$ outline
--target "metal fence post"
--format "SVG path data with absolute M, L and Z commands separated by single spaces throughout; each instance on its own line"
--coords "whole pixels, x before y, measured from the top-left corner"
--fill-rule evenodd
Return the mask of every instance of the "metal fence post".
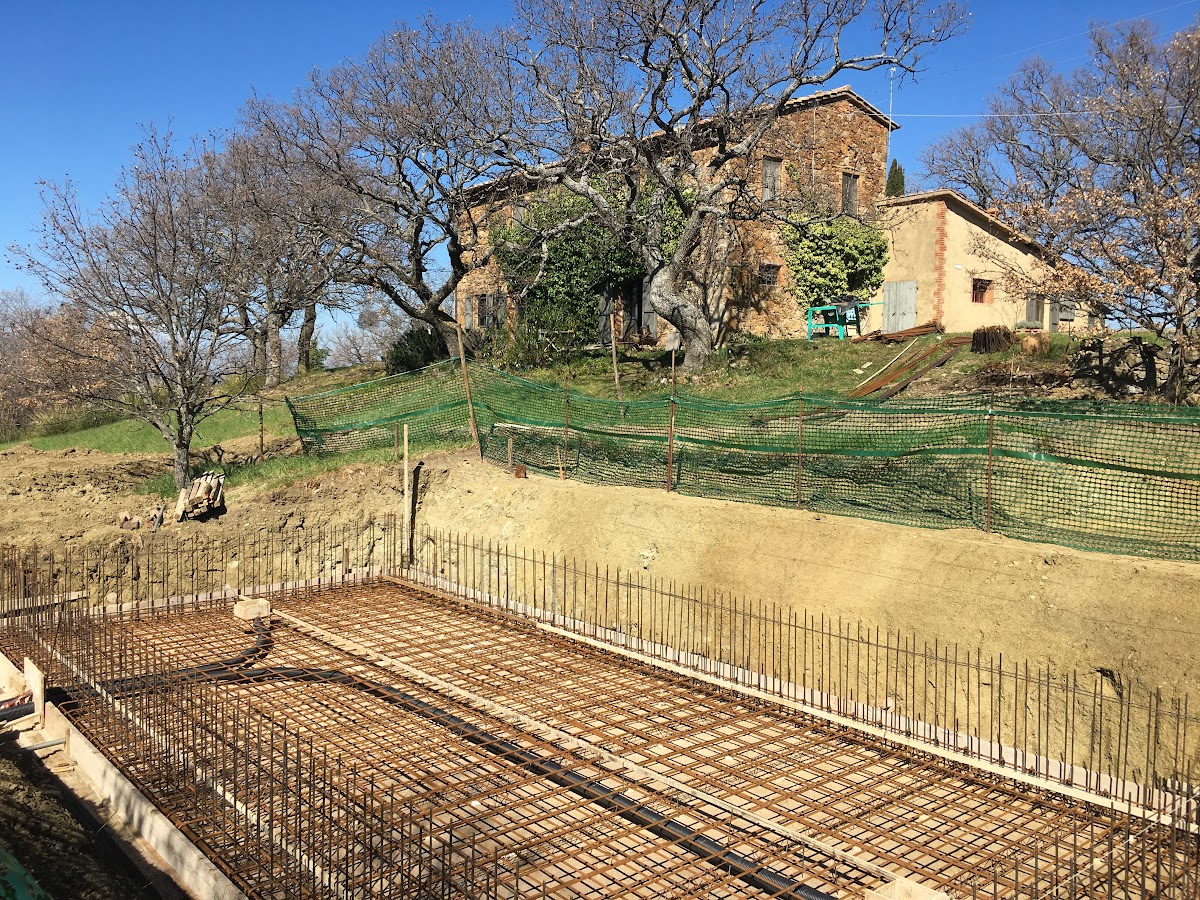
M 562 460 L 559 467 L 560 480 L 565 478 L 565 468 L 569 461 L 569 401 L 570 395 L 568 392 L 564 398 L 564 418 Z
M 798 399 L 798 410 L 797 423 L 798 429 L 797 452 L 797 508 L 803 508 L 803 495 L 802 491 L 803 483 L 802 479 L 803 467 L 803 427 L 804 405 L 803 395 L 801 394 Z
M 457 327 L 458 346 L 465 392 L 469 415 L 469 420 L 472 437 L 476 448 L 482 458 L 483 452 L 476 420 L 471 391 L 464 345 L 463 332 L 461 325 Z

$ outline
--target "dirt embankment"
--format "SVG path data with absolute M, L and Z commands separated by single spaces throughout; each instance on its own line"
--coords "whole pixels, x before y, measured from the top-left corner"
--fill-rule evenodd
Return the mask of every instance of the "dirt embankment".
M 1082 552 L 963 530 L 933 531 L 799 511 L 680 496 L 662 491 L 602 487 L 537 477 L 519 480 L 467 452 L 431 454 L 423 461 L 418 525 L 462 531 L 481 539 L 570 554 L 579 558 L 767 600 L 973 650 L 1014 661 L 1049 662 L 1059 671 L 1109 669 L 1172 694 L 1200 691 L 1200 565 Z M 167 457 L 122 457 L 82 451 L 49 453 L 14 447 L 0 453 L 0 543 L 145 541 L 150 535 L 116 528 L 120 511 L 141 514 L 153 499 L 132 492 L 136 482 L 166 469 Z M 163 537 L 294 531 L 324 522 L 347 522 L 364 516 L 401 515 L 403 494 L 400 467 L 363 464 L 275 488 L 237 487 L 228 493 L 229 512 L 216 522 L 167 524 Z
M 228 512 L 217 521 L 176 523 L 170 520 L 174 502 L 136 491 L 139 484 L 171 470 L 171 459 L 166 455 L 121 455 L 86 450 L 40 451 L 22 445 L 0 451 L 0 544 L 53 546 L 69 543 L 110 544 L 122 540 L 149 540 L 149 528 L 126 532 L 119 527 L 121 513 L 149 519 L 160 504 L 168 507 L 162 535 L 168 537 L 212 536 L 233 531 L 281 530 L 324 521 L 343 522 L 367 515 L 401 510 L 402 486 L 397 469 L 368 465 L 357 465 L 277 487 L 238 486 L 227 490 Z
M 78 900 L 127 900 L 158 897 L 158 893 L 133 872 L 130 864 L 120 858 L 97 824 L 76 813 L 71 802 L 65 799 L 62 786 L 28 751 L 16 746 L 16 732 L 4 731 L 0 733 L 0 844 L 6 845 L 46 893 L 55 898 Z M 0 880 L 0 896 L 5 885 Z
M 935 531 L 805 512 L 681 496 L 660 491 L 599 487 L 544 478 L 517 479 L 466 454 L 427 460 L 428 486 L 417 525 L 464 531 L 482 539 L 572 554 L 580 558 L 771 601 L 932 641 L 947 642 L 1011 661 L 1050 662 L 1057 671 L 1110 669 L 1170 695 L 1200 692 L 1200 565 L 1083 552 L 965 530 Z

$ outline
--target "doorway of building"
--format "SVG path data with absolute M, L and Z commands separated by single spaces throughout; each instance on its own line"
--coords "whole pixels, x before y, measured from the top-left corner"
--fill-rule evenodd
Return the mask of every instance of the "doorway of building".
M 885 282 L 884 289 L 883 324 L 882 329 L 886 334 L 917 326 L 917 281 L 912 281 Z

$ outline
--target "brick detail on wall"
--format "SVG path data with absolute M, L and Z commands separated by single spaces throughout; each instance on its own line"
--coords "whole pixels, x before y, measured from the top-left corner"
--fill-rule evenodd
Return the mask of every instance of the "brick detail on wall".
M 933 314 L 933 322 L 940 324 L 943 320 L 946 286 L 946 249 L 947 207 L 945 201 L 939 201 L 936 205 L 935 250 L 935 269 L 936 277 L 934 291 Z

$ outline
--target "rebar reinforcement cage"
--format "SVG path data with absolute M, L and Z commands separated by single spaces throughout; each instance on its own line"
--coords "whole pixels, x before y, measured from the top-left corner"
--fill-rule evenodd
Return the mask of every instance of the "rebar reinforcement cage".
M 1186 698 L 1165 698 L 1127 681 L 1118 694 L 1102 676 L 1058 673 L 798 612 L 539 552 L 506 548 L 447 532 L 406 533 L 387 519 L 258 540 L 198 541 L 57 554 L 8 550 L 0 558 L 0 607 L 5 652 L 36 661 L 71 720 L 247 892 L 260 897 L 503 897 L 632 896 L 642 880 L 683 896 L 806 896 L 799 888 L 858 895 L 906 857 L 854 860 L 910 827 L 934 884 L 956 896 L 1101 897 L 1200 897 L 1200 814 L 1195 777 L 1200 729 Z M 546 730 L 573 691 L 606 728 L 570 738 L 609 753 L 627 730 L 652 729 L 665 750 L 654 773 L 676 761 L 675 787 L 722 759 L 694 756 L 699 734 L 723 721 L 722 742 L 775 740 L 741 751 L 696 795 L 621 774 Z M 779 779 L 821 757 L 836 759 L 838 770 L 875 771 L 878 783 L 850 781 L 816 805 L 855 804 L 838 825 L 804 820 L 811 844 L 713 804 L 712 792 L 732 779 L 751 780 L 742 797 L 779 795 L 780 811 L 795 801 Z M 837 841 L 890 797 L 910 796 L 911 810 L 940 811 L 947 858 L 932 850 L 932 838 L 908 819 L 861 838 L 857 857 L 842 858 Z M 601 710 L 668 690 L 688 699 L 663 706 L 684 712 L 669 724 Z M 479 643 L 481 674 L 472 692 L 513 679 L 507 700 L 461 696 L 468 646 Z M 228 609 L 245 595 L 272 599 L 276 630 L 234 621 Z M 796 715 L 810 731 L 803 755 L 785 734 Z M 854 758 L 868 751 L 899 760 L 896 773 Z M 666 838 L 654 831 L 642 808 L 673 823 Z M 783 881 L 748 884 L 745 873 L 761 870 Z M 475 801 L 493 811 L 491 819 L 472 818 Z M 493 812 L 518 809 L 522 825 Z

